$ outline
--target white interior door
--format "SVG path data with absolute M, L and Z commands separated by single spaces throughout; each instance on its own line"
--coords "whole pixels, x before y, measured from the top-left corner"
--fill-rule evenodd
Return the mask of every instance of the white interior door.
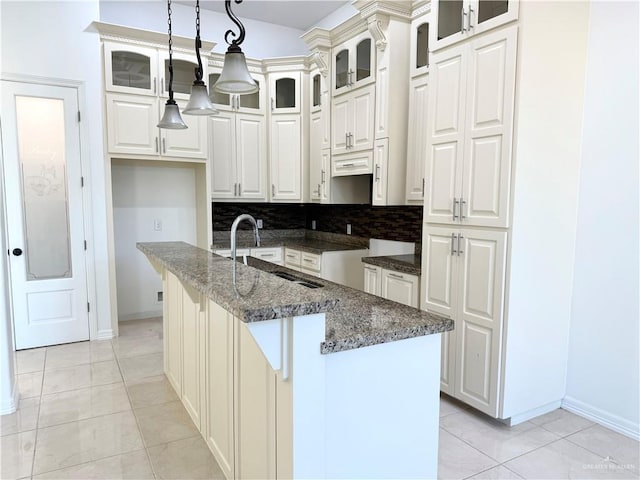
M 10 258 L 11 289 L 16 349 L 22 349 L 89 339 L 86 266 L 84 243 L 83 206 L 81 176 L 80 136 L 77 113 L 78 109 L 76 88 L 26 84 L 2 81 L 2 137 L 6 203 L 7 232 Z

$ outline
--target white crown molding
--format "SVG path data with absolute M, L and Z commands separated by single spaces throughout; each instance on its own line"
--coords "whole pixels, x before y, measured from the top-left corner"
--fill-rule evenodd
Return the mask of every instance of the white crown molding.
M 430 13 L 431 13 L 431 2 L 426 0 L 422 0 L 414 2 L 413 9 L 411 14 L 411 18 L 414 19 Z
M 331 32 L 331 45 L 334 47 L 353 37 L 366 31 L 367 31 L 367 23 L 361 16 L 357 14 L 336 27 Z
M 157 32 L 101 22 L 93 21 L 85 31 L 98 33 L 103 40 L 107 40 L 123 42 L 156 48 L 162 48 L 167 49 L 168 41 L 168 33 Z M 194 52 L 194 39 L 176 35 L 172 35 L 173 46 L 176 51 L 190 52 Z M 208 55 L 217 44 L 211 41 L 202 40 L 202 47 L 201 51 Z
M 303 34 L 300 38 L 307 44 L 308 48 L 312 51 L 316 49 L 331 49 L 331 31 L 317 27 L 310 30 Z
M 404 20 L 409 20 L 412 12 L 412 1 L 402 1 L 362 0 L 356 0 L 353 4 L 355 8 L 359 9 L 361 17 L 366 18 L 374 14 L 382 14 Z

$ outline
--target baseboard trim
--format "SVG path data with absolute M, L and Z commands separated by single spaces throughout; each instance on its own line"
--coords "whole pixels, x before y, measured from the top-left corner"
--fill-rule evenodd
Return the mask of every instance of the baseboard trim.
M 114 334 L 113 329 L 104 329 L 102 330 L 98 330 L 97 336 L 96 336 L 95 340 L 105 340 L 114 338 Z
M 160 310 L 154 311 L 139 312 L 137 313 L 125 315 L 119 315 L 118 318 L 119 322 L 134 320 L 138 320 L 158 317 L 162 317 L 164 311 Z
M 19 391 L 17 387 L 17 381 L 14 381 L 11 394 L 8 399 L 3 399 L 0 405 L 0 416 L 14 413 L 17 409 L 19 401 Z
M 514 415 L 507 419 L 507 424 L 510 426 L 514 426 L 544 414 L 548 413 L 561 407 L 562 402 L 559 400 L 554 402 L 553 402 L 531 410 L 515 415 Z
M 562 402 L 562 408 L 581 416 L 631 438 L 640 441 L 640 425 L 629 421 L 623 418 L 600 409 L 570 397 L 565 397 Z

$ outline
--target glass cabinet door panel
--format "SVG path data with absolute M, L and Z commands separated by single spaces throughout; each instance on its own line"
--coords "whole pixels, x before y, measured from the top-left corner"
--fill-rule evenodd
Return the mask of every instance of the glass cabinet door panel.
M 440 0 L 438 4 L 438 27 L 437 36 L 438 40 L 445 38 L 462 31 L 463 13 L 463 0 Z
M 358 43 L 356 50 L 356 64 L 357 68 L 356 73 L 356 82 L 366 78 L 370 77 L 371 73 L 371 39 L 365 39 Z
M 479 0 L 478 23 L 482 23 L 493 18 L 503 14 L 508 13 L 509 7 L 509 0 Z
M 220 105 L 230 105 L 230 98 L 229 94 L 221 93 L 217 92 L 213 87 L 220 77 L 220 73 L 210 73 L 209 76 L 209 84 L 208 86 L 209 96 L 212 103 Z
M 344 49 L 339 52 L 336 56 L 335 75 L 335 88 L 341 88 L 348 85 L 349 55 L 348 50 Z
M 255 109 L 260 109 L 260 90 L 252 94 L 240 95 L 240 107 L 244 108 Z M 254 79 L 254 80 L 258 85 L 259 89 L 261 83 Z
M 316 74 L 313 78 L 313 97 L 312 104 L 315 108 L 315 106 L 319 106 L 321 101 L 320 99 L 321 93 L 321 81 L 320 74 Z
M 296 83 L 294 78 L 282 78 L 276 80 L 275 84 L 276 96 L 276 108 L 296 108 Z
M 151 68 L 151 61 L 150 57 L 137 53 L 126 51 L 111 51 L 112 79 L 112 85 L 118 86 L 143 89 L 148 90 L 152 89 Z
M 195 69 L 197 68 L 197 64 L 187 61 L 176 59 L 172 59 L 173 67 L 173 91 L 176 93 L 181 93 L 189 95 L 191 91 L 191 87 L 195 78 Z M 169 87 L 169 60 L 165 58 L 164 65 L 164 83 L 165 81 L 164 91 L 168 93 Z
M 417 27 L 416 48 L 416 68 L 420 68 L 429 65 L 428 36 L 429 38 L 429 23 L 424 23 Z

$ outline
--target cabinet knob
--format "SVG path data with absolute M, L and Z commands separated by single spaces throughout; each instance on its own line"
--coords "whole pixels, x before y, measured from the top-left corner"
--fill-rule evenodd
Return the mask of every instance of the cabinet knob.
M 15 248 L 12 250 L 12 254 L 15 256 L 21 256 L 23 252 L 23 250 L 19 248 Z

